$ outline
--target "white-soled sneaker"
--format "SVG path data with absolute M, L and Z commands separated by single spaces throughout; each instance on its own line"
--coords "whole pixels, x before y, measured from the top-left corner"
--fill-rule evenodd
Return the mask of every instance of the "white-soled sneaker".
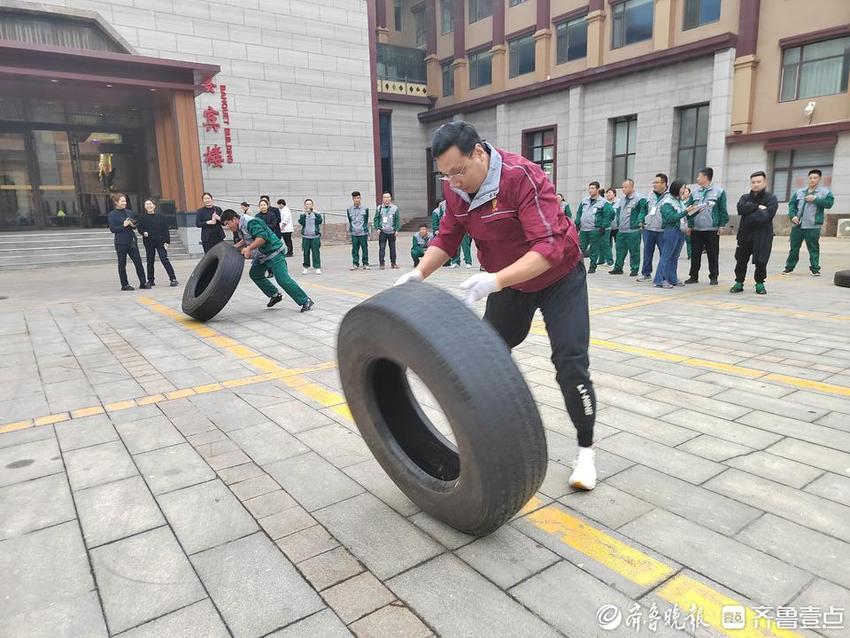
M 579 447 L 578 451 L 569 480 L 569 486 L 575 488 L 585 490 L 593 490 L 596 484 L 595 452 L 592 448 Z
M 322 274 L 322 272 L 320 268 L 318 268 L 315 270 L 315 274 L 320 275 Z
M 303 270 L 302 268 L 301 274 L 305 275 L 308 274 L 309 270 L 308 268 L 304 268 Z

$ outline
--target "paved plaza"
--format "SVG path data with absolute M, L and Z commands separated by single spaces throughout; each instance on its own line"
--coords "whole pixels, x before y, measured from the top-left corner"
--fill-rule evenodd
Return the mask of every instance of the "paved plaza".
M 583 637 L 645 635 L 850 637 L 850 290 L 832 286 L 832 272 L 850 267 L 850 242 L 822 239 L 823 278 L 809 277 L 804 257 L 795 275 L 781 277 L 788 237 L 776 237 L 766 296 L 755 296 L 751 279 L 743 294 L 731 296 L 733 237 L 722 237 L 721 286 L 696 285 L 665 291 L 601 269 L 589 278 L 592 334 L 591 365 L 599 403 L 595 442 L 600 481 L 595 491 L 576 493 L 566 486 L 577 444 L 555 378 L 542 321 L 513 353 L 534 393 L 546 429 L 550 467 L 540 491 L 512 522 L 482 540 L 460 534 L 425 515 L 393 485 L 363 443 L 345 405 L 335 365 L 336 330 L 344 313 L 360 301 L 391 285 L 401 271 L 348 272 L 348 246 L 324 247 L 322 276 L 300 274 L 299 254 L 288 263 L 317 306 L 303 315 L 287 299 L 272 310 L 246 275 L 226 310 L 208 324 L 194 323 L 179 311 L 182 288 L 120 293 L 114 264 L 0 272 L 0 383 L 0 637 L 261 637 Z M 471 271 L 442 269 L 432 282 L 453 291 Z M 444 425 L 439 407 L 423 389 L 420 402 L 437 425 Z M 194 262 L 177 261 L 177 277 L 184 283 Z

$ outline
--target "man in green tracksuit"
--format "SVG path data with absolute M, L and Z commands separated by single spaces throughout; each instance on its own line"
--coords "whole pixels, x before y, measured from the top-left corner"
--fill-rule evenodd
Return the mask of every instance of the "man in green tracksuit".
M 433 238 L 432 234 L 428 232 L 428 225 L 422 224 L 419 229 L 418 233 L 414 234 L 412 240 L 411 256 L 413 261 L 414 267 L 418 266 L 420 260 L 424 255 L 430 242 Z
M 625 179 L 622 185 L 623 196 L 619 201 L 615 223 L 615 227 L 618 231 L 616 241 L 616 257 L 614 267 L 608 274 L 623 274 L 623 268 L 626 256 L 629 255 L 630 277 L 636 277 L 640 268 L 641 228 L 648 211 L 648 204 L 645 196 L 636 192 L 633 179 Z
M 247 215 L 241 215 L 228 208 L 220 217 L 222 224 L 233 232 L 239 232 L 241 239 L 235 246 L 241 249 L 242 255 L 247 259 L 253 259 L 249 273 L 250 277 L 269 299 L 267 307 L 271 308 L 282 300 L 282 293 L 265 276 L 266 270 L 270 268 L 276 281 L 283 289 L 300 307 L 302 312 L 310 311 L 315 304 L 289 274 L 285 258 L 286 248 L 280 238 L 260 219 Z
M 382 271 L 385 267 L 386 245 L 389 243 L 391 268 L 397 269 L 396 236 L 401 227 L 400 213 L 398 207 L 392 203 L 392 195 L 388 192 L 384 192 L 382 196 L 382 204 L 377 207 L 373 223 L 374 228 L 379 231 L 379 265 Z
M 472 261 L 471 247 L 472 241 L 470 235 L 465 235 L 458 250 L 457 254 L 444 265 L 454 268 L 459 268 L 461 252 L 463 253 L 464 261 L 466 268 L 471 268 L 473 260 Z M 431 231 L 435 237 L 438 235 L 440 222 L 445 212 L 445 200 L 442 200 L 432 212 L 431 217 Z
M 357 270 L 360 266 L 361 254 L 362 252 L 362 261 L 364 270 L 370 270 L 368 251 L 369 221 L 368 219 L 369 209 L 361 207 L 361 193 L 357 191 L 352 192 L 353 205 L 347 209 L 348 227 L 352 243 L 352 260 L 353 266 L 349 270 Z
M 311 256 L 312 258 L 312 265 L 315 269 L 315 274 L 321 274 L 321 257 L 320 253 L 321 245 L 321 225 L 323 222 L 322 215 L 314 211 L 314 200 L 307 198 L 304 203 L 304 211 L 299 218 L 299 225 L 301 226 L 302 240 L 303 264 L 302 274 L 307 274 L 311 266 Z
M 808 187 L 800 189 L 791 197 L 788 207 L 788 215 L 792 223 L 792 229 L 790 235 L 790 250 L 783 274 L 788 274 L 793 271 L 799 260 L 800 245 L 805 241 L 809 253 L 810 269 L 813 276 L 820 276 L 819 251 L 819 239 L 825 215 L 824 210 L 832 207 L 834 203 L 834 196 L 828 188 L 820 185 L 822 171 L 818 169 L 812 169 L 808 175 Z
M 579 230 L 580 247 L 582 254 L 591 258 L 588 273 L 595 273 L 597 263 L 604 263 L 604 242 L 606 238 L 606 229 L 610 229 L 611 223 L 615 214 L 613 207 L 599 193 L 600 186 L 599 182 L 593 181 L 588 184 L 588 196 L 582 200 L 577 211 L 575 223 Z

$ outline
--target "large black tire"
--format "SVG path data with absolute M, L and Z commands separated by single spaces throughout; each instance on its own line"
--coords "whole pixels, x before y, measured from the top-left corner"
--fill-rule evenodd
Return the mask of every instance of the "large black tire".
M 223 240 L 203 256 L 194 269 L 185 287 L 182 299 L 183 312 L 199 321 L 208 321 L 221 311 L 235 292 L 241 278 L 245 261 L 239 250 Z
M 834 275 L 834 284 L 837 286 L 850 288 L 850 270 L 844 270 L 842 271 L 837 271 Z
M 547 449 L 543 426 L 532 395 L 503 340 L 488 323 L 482 321 L 461 302 L 442 290 L 423 283 L 410 283 L 383 291 L 349 311 L 341 322 L 338 338 L 339 371 L 347 403 L 363 438 L 382 467 L 403 492 L 425 512 L 460 531 L 485 536 L 506 522 L 532 497 L 544 479 L 547 466 Z M 407 367 L 417 374 L 439 402 L 451 427 L 457 446 L 437 431 L 414 397 L 406 376 Z

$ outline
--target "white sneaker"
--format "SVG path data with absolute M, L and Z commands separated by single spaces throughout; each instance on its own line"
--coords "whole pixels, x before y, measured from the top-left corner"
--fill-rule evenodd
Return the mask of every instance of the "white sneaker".
M 320 268 L 317 268 L 315 272 L 315 274 L 320 275 L 321 275 L 321 271 L 322 272 Z
M 472 265 L 468 263 L 466 263 L 464 267 L 467 269 L 473 268 L 472 267 Z
M 309 270 L 308 268 L 304 268 L 301 273 L 301 274 L 305 275 L 308 274 Z
M 569 486 L 577 489 L 590 490 L 594 489 L 597 477 L 594 459 L 596 454 L 592 448 L 579 447 L 578 452 L 573 467 L 573 471 L 569 479 Z
M 454 263 L 450 265 L 450 268 L 454 269 L 455 268 L 459 268 L 459 265 Z

